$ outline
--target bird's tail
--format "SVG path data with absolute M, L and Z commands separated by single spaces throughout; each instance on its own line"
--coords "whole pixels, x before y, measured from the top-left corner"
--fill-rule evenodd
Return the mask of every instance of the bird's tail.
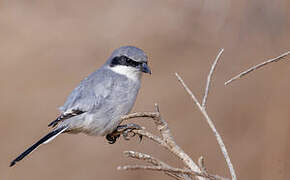
M 62 128 L 58 128 L 52 131 L 43 137 L 38 141 L 37 142 L 27 149 L 22 153 L 15 159 L 10 163 L 10 167 L 16 164 L 16 162 L 20 161 L 29 154 L 37 148 L 42 144 L 45 144 L 49 142 L 57 136 L 63 132 L 68 128 L 66 127 L 60 127 Z

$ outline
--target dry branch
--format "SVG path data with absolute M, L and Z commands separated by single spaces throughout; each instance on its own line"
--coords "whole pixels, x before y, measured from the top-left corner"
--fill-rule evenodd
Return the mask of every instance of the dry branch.
M 151 166 L 135 165 L 121 166 L 117 168 L 120 170 L 144 170 L 161 171 L 177 179 L 192 179 L 192 176 L 200 180 L 209 179 L 213 180 L 222 179 L 226 179 L 219 176 L 209 174 L 206 169 L 204 163 L 204 159 L 201 157 L 198 162 L 199 162 L 199 166 L 177 145 L 171 133 L 167 123 L 161 116 L 158 105 L 156 103 L 156 112 L 148 112 L 134 113 L 124 116 L 121 120 L 125 120 L 133 118 L 148 118 L 153 119 L 154 122 L 161 135 L 161 137 L 155 135 L 143 129 L 139 130 L 132 130 L 136 134 L 141 135 L 155 142 L 163 147 L 168 150 L 181 160 L 187 168 L 183 169 L 172 167 L 164 162 L 158 159 L 146 154 L 132 151 L 126 151 L 124 152 L 127 157 L 138 159 L 146 162 L 152 164 Z M 236 180 L 236 175 L 225 146 L 221 137 L 215 127 L 212 120 L 211 120 L 206 111 L 206 106 L 207 98 L 209 93 L 212 76 L 218 61 L 223 52 L 223 49 L 221 49 L 214 62 L 209 72 L 206 84 L 203 100 L 201 105 L 195 96 L 187 86 L 179 75 L 176 73 L 178 79 L 186 90 L 200 110 L 204 116 L 215 135 L 219 145 L 225 158 L 231 174 L 232 180 Z
M 124 154 L 125 156 L 136 159 L 142 160 L 153 165 L 158 166 L 169 168 L 171 168 L 171 166 L 170 166 L 164 162 L 150 155 L 138 152 L 132 151 L 125 151 Z M 174 178 L 179 180 L 182 179 L 192 179 L 182 174 L 175 173 L 171 172 L 163 172 L 166 174 Z M 122 167 L 118 167 L 121 168 L 122 170 Z M 129 168 L 125 169 L 128 170 L 128 169 Z
M 146 112 L 138 113 L 134 113 L 123 117 L 122 119 L 124 120 L 130 118 L 147 117 L 151 117 L 154 121 L 155 124 L 160 132 L 162 136 L 162 139 L 159 137 L 147 131 L 143 130 L 135 130 L 135 134 L 136 133 L 143 136 L 148 138 L 164 147 L 174 154 L 180 159 L 182 160 L 185 165 L 193 171 L 200 172 L 198 165 L 196 165 L 190 157 L 176 144 L 171 133 L 167 123 L 161 116 L 159 110 L 157 103 L 155 106 L 156 107 L 156 111 L 155 113 L 149 112 L 151 113 Z
M 162 137 L 153 134 L 143 129 L 139 130 L 133 130 L 134 133 L 140 135 L 153 141 L 165 148 L 178 157 L 189 169 L 184 169 L 174 168 L 170 166 L 164 162 L 158 159 L 146 154 L 132 151 L 125 151 L 124 154 L 128 157 L 139 159 L 154 165 L 155 166 L 140 166 L 136 165 L 130 166 L 121 166 L 117 168 L 120 170 L 137 170 L 141 169 L 148 170 L 162 171 L 171 176 L 177 179 L 191 179 L 190 175 L 194 175 L 198 177 L 198 179 L 215 179 L 213 180 L 222 179 L 227 179 L 216 175 L 212 175 L 200 170 L 199 166 L 195 164 L 191 158 L 176 144 L 172 136 L 168 125 L 165 120 L 161 117 L 158 106 L 156 105 L 157 112 L 141 112 L 133 113 L 122 117 L 123 120 L 127 120 L 133 118 L 148 118 L 152 119 L 160 132 Z
M 207 113 L 207 112 L 200 104 L 196 97 L 188 87 L 180 76 L 176 73 L 176 75 L 178 79 L 181 83 L 182 85 L 198 107 L 201 112 L 205 118 L 210 127 L 214 133 L 215 136 L 223 154 L 226 161 L 232 177 L 232 180 L 236 180 L 236 174 L 232 164 L 226 148 L 220 135 L 215 127 L 214 123 L 213 122 Z
M 241 78 L 246 75 L 253 71 L 263 67 L 264 66 L 271 63 L 280 61 L 281 60 L 285 57 L 290 54 L 290 51 L 289 51 L 287 52 L 286 52 L 280 55 L 279 56 L 272 59 L 267 60 L 248 69 L 235 76 L 229 80 L 225 82 L 225 85 L 227 85 L 232 82 L 240 78 Z
M 157 112 L 139 112 L 123 116 L 122 120 L 125 120 L 133 118 L 140 118 L 145 117 L 153 119 L 154 122 L 161 135 L 161 137 L 155 135 L 147 131 L 143 130 L 134 130 L 134 134 L 135 133 L 142 136 L 147 138 L 160 145 L 178 157 L 190 170 L 194 172 L 201 173 L 201 172 L 197 164 L 195 164 L 191 158 L 176 144 L 168 126 L 167 122 L 162 118 L 160 114 L 158 105 L 156 103 L 155 107 Z M 199 177 L 199 179 L 205 179 L 200 177 Z
M 207 178 L 211 180 L 228 180 L 226 179 L 218 176 L 212 175 L 206 175 L 189 170 L 176 168 L 168 168 L 161 166 L 153 166 L 135 165 L 129 165 L 127 166 L 120 166 L 116 169 L 121 170 L 144 170 L 159 171 L 171 173 L 175 173 L 191 175 L 203 177 Z
M 125 156 L 137 159 L 146 161 L 148 163 L 152 164 L 156 166 L 164 166 L 169 167 L 169 165 L 162 161 L 150 155 L 145 154 L 143 153 L 132 151 L 125 151 L 124 154 Z
M 234 168 L 232 164 L 226 148 L 224 143 L 223 142 L 222 138 L 216 128 L 213 122 L 209 116 L 206 110 L 206 102 L 209 91 L 210 84 L 211 82 L 211 78 L 213 74 L 215 68 L 220 57 L 224 50 L 225 49 L 221 49 L 221 50 L 217 56 L 211 67 L 211 69 L 208 76 L 206 84 L 206 87 L 202 103 L 202 106 L 199 102 L 196 97 L 188 87 L 183 80 L 178 74 L 178 73 L 175 74 L 177 78 L 182 85 L 186 91 L 191 97 L 194 102 L 198 107 L 201 112 L 202 113 L 213 132 L 216 137 L 218 143 L 226 161 L 232 177 L 232 180 L 236 180 L 236 174 Z

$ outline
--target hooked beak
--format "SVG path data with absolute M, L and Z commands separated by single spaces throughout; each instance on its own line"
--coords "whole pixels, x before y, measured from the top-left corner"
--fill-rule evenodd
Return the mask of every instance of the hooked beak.
M 142 63 L 141 68 L 141 70 L 142 72 L 151 74 L 151 71 L 148 65 L 146 64 L 148 63 Z

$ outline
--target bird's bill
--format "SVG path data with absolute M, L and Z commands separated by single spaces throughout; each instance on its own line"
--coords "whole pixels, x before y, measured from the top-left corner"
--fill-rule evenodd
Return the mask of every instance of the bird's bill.
M 151 74 L 151 71 L 148 65 L 146 64 L 148 63 L 143 63 L 141 67 L 141 70 L 142 72 Z

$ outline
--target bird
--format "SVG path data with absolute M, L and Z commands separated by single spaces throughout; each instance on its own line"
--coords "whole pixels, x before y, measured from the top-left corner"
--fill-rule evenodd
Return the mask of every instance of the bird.
M 59 107 L 60 115 L 47 126 L 54 128 L 50 132 L 28 148 L 10 163 L 10 167 L 13 166 L 41 145 L 49 142 L 62 133 L 69 133 L 73 134 L 82 133 L 93 136 L 105 136 L 109 143 L 113 144 L 120 135 L 121 132 L 125 132 L 129 130 L 141 128 L 136 124 L 121 125 L 121 117 L 129 113 L 133 107 L 141 84 L 142 73 L 152 74 L 148 64 L 148 58 L 143 50 L 134 46 L 123 46 L 114 50 L 105 63 L 98 69 L 80 82 L 67 98 L 63 106 Z

